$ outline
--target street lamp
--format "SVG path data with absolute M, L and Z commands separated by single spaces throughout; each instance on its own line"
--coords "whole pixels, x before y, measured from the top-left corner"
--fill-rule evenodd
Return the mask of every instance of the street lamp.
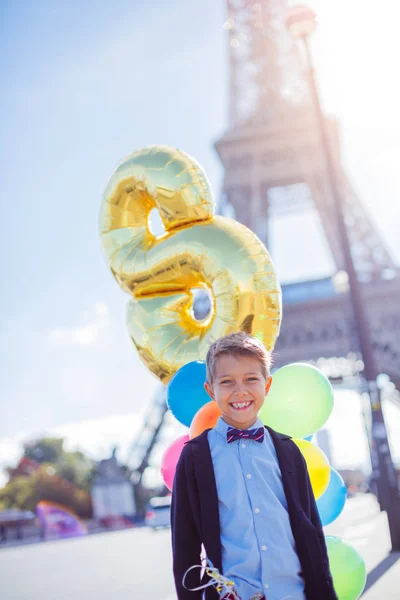
M 324 117 L 322 111 L 318 93 L 308 38 L 315 29 L 317 24 L 316 14 L 310 6 L 301 5 L 289 9 L 286 16 L 286 26 L 293 36 L 301 41 L 304 47 L 309 71 L 309 82 L 313 105 L 316 114 L 322 151 L 325 160 L 326 172 L 333 199 L 334 209 L 338 232 L 344 258 L 344 264 L 348 277 L 349 291 L 356 334 L 362 359 L 364 363 L 364 376 L 366 380 L 371 405 L 372 419 L 371 459 L 373 475 L 377 479 L 378 497 L 381 507 L 387 511 L 392 547 L 392 551 L 400 551 L 400 500 L 395 471 L 393 467 L 381 403 L 380 391 L 376 381 L 378 374 L 375 364 L 370 334 L 361 291 L 351 254 L 350 244 L 344 219 L 343 197 L 336 174 Z

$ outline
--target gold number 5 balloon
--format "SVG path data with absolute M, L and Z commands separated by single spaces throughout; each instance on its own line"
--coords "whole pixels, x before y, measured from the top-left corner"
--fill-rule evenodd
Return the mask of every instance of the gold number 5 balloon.
M 270 256 L 260 240 L 246 227 L 231 219 L 214 215 L 211 189 L 204 173 L 194 159 L 181 151 L 165 146 L 144 147 L 124 159 L 114 171 L 105 190 L 100 219 L 101 239 L 107 261 L 117 282 L 131 297 L 128 307 L 128 331 L 144 363 L 165 384 L 179 368 L 190 361 L 204 359 L 210 343 L 219 337 L 235 331 L 242 330 L 259 338 L 268 348 L 272 348 L 279 331 L 281 316 L 281 292 Z M 196 320 L 193 310 L 193 291 L 196 287 L 208 291 L 211 301 L 211 310 L 204 320 Z M 157 207 L 166 232 L 156 237 L 149 228 L 149 213 Z

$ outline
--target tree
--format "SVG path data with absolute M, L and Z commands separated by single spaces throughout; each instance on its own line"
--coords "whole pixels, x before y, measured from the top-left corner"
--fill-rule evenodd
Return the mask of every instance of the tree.
M 22 510 L 34 510 L 37 502 L 36 491 L 36 482 L 34 477 L 28 477 L 20 476 L 12 479 L 0 490 L 0 510 L 4 510 L 14 508 L 18 508 Z
M 64 454 L 63 446 L 64 442 L 64 438 L 52 438 L 46 437 L 40 439 L 27 442 L 24 445 L 24 456 L 35 461 L 40 464 L 45 463 L 58 463 Z
M 81 451 L 68 452 L 63 449 L 64 440 L 60 438 L 43 438 L 24 444 L 24 453 L 16 467 L 6 469 L 9 475 L 9 480 L 5 487 L 0 490 L 0 508 L 18 508 L 26 510 L 35 510 L 36 504 L 41 500 L 45 500 L 59 503 L 76 512 L 79 516 L 88 518 L 91 514 L 91 504 L 89 492 L 90 482 L 95 465 L 94 461 L 89 458 Z
M 31 465 L 46 465 L 54 470 L 56 474 L 83 490 L 89 491 L 90 480 L 95 463 L 82 452 L 78 451 L 68 452 L 63 449 L 64 439 L 60 438 L 49 438 L 48 437 L 28 442 L 24 444 L 24 453 L 19 462 L 17 468 L 7 468 L 10 477 L 29 474 L 28 472 L 36 469 Z

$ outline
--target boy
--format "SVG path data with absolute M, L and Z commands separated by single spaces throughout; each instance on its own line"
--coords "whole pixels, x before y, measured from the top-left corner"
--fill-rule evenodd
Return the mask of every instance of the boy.
M 207 355 L 207 380 L 205 387 L 211 398 L 216 401 L 222 413 L 214 429 L 209 429 L 186 444 L 177 466 L 172 499 L 171 516 L 174 576 L 178 600 L 202 600 L 204 591 L 190 591 L 211 582 L 208 575 L 195 568 L 186 573 L 190 567 L 200 564 L 200 551 L 203 544 L 208 559 L 218 572 L 234 583 L 236 595 L 223 588 L 221 594 L 211 585 L 204 593 L 207 600 L 222 598 L 281 600 L 337 600 L 330 573 L 325 541 L 305 462 L 298 448 L 289 436 L 282 435 L 263 425 L 257 414 L 271 385 L 270 356 L 261 342 L 241 332 L 223 337 L 211 345 Z

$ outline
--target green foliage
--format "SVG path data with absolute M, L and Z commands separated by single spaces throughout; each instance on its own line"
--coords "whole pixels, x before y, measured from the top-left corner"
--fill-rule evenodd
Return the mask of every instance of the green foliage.
M 88 493 L 56 475 L 47 467 L 44 466 L 39 469 L 30 477 L 21 476 L 11 479 L 4 488 L 0 489 L 0 505 L 1 509 L 17 508 L 34 511 L 37 503 L 42 500 L 58 503 L 72 510 L 79 516 L 83 518 L 90 518 L 91 514 L 91 506 L 90 497 Z
M 74 452 L 64 452 L 57 464 L 56 473 L 61 477 L 74 484 L 81 489 L 89 491 L 90 481 L 94 467 L 94 462 L 79 451 Z
M 0 509 L 17 508 L 25 510 L 34 510 L 38 501 L 45 500 L 59 503 L 76 512 L 80 517 L 87 518 L 91 516 L 91 505 L 89 493 L 90 483 L 94 469 L 95 463 L 80 451 L 69 452 L 64 450 L 63 446 L 64 440 L 60 438 L 44 438 L 25 444 L 23 458 L 27 458 L 37 464 L 32 471 L 26 471 L 23 466 L 15 468 L 8 467 L 9 481 L 0 492 Z
M 44 438 L 24 444 L 24 456 L 33 460 L 39 463 L 57 463 L 61 458 L 64 452 L 63 447 L 64 440 L 61 438 Z
M 34 460 L 40 464 L 44 464 L 53 468 L 56 474 L 71 483 L 84 490 L 88 491 L 91 475 L 95 463 L 80 451 L 69 452 L 64 450 L 63 446 L 64 440 L 61 438 L 43 438 L 24 445 L 24 456 Z
M 37 500 L 35 477 L 26 477 L 20 476 L 12 479 L 8 482 L 4 488 L 0 489 L 0 506 L 4 509 L 18 508 L 22 510 L 34 510 Z

